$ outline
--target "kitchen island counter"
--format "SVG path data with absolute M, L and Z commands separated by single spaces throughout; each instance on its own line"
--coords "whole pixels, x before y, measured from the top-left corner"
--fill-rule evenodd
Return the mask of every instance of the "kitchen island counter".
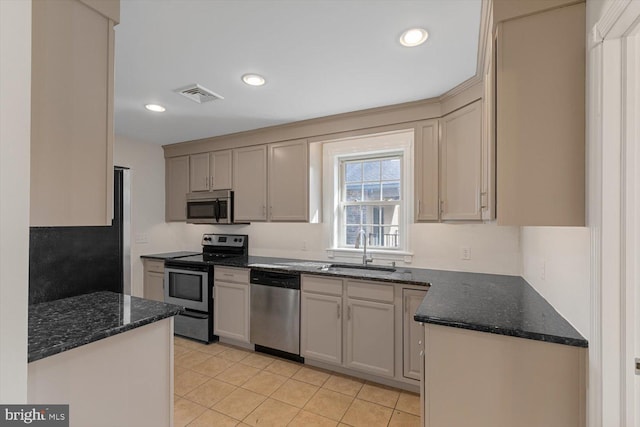
M 182 307 L 106 291 L 82 295 L 29 306 L 28 339 L 28 363 L 118 334 L 173 316 L 181 312 Z

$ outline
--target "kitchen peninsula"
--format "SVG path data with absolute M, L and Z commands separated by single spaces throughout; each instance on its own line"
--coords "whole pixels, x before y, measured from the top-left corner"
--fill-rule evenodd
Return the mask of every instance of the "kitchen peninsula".
M 69 404 L 70 426 L 112 426 L 117 425 L 156 426 L 171 426 L 173 417 L 173 319 L 182 309 L 176 306 L 110 292 L 97 292 L 29 306 L 28 379 L 28 402 L 36 404 Z

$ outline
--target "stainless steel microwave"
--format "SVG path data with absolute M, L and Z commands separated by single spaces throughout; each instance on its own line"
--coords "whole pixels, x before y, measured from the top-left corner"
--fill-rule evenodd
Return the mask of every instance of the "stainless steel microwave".
M 228 224 L 233 223 L 234 209 L 234 192 L 231 190 L 217 190 L 209 192 L 195 192 L 187 194 L 186 213 L 186 223 L 212 224 Z

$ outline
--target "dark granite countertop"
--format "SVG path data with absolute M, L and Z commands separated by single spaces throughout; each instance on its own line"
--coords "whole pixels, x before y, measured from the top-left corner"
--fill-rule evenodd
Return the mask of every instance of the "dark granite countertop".
M 28 363 L 59 353 L 151 323 L 173 316 L 181 312 L 182 307 L 111 292 L 102 291 L 29 306 L 28 329 Z
M 295 272 L 347 278 L 371 280 L 392 283 L 428 286 L 428 294 L 413 317 L 416 321 L 562 344 L 587 348 L 589 342 L 566 320 L 528 283 L 521 276 L 513 276 L 400 267 L 394 273 L 363 270 L 348 270 L 324 271 L 320 267 L 332 261 L 308 261 L 292 259 L 249 256 L 249 259 L 227 260 L 215 264 L 287 272 Z
M 148 259 L 163 260 L 183 257 L 195 255 L 199 254 L 201 252 L 183 251 L 179 251 L 177 252 L 173 252 L 156 254 L 142 255 L 139 258 Z

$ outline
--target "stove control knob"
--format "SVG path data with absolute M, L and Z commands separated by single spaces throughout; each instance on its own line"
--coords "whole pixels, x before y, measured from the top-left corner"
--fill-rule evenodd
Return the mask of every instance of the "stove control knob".
M 211 237 L 204 237 L 203 240 L 206 241 L 211 241 Z

